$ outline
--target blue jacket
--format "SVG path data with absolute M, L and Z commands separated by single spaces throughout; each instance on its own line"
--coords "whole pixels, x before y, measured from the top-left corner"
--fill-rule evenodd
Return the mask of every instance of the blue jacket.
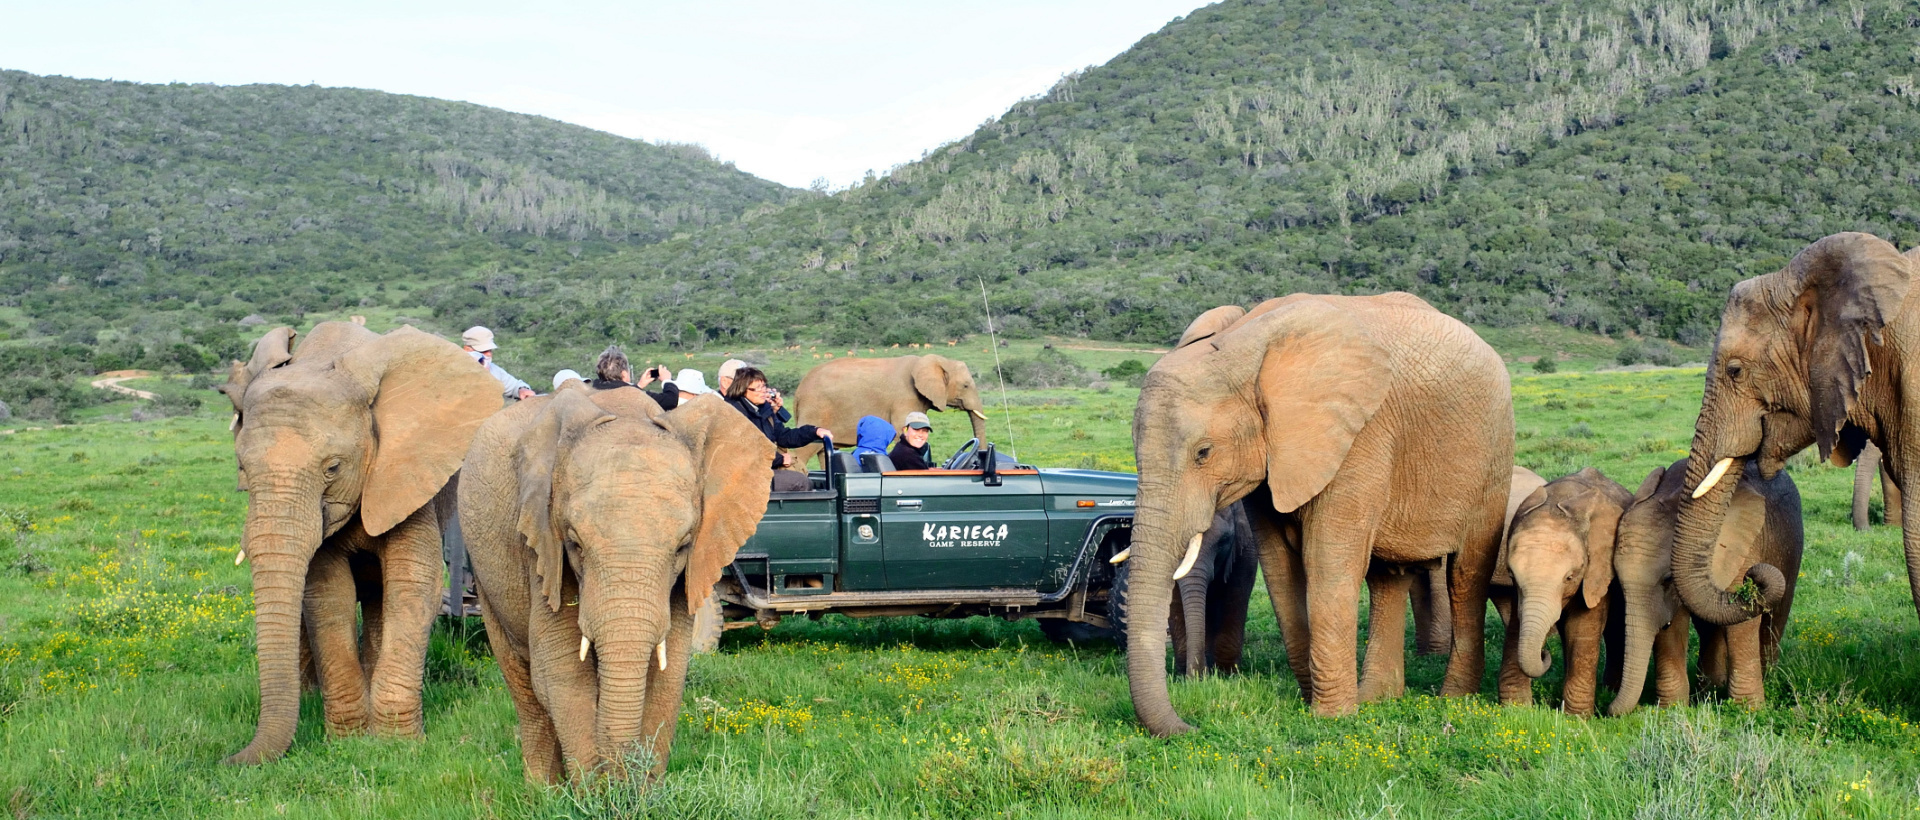
M 857 438 L 855 454 L 872 453 L 885 456 L 896 435 L 894 427 L 884 419 L 870 415 L 861 417 L 857 424 Z

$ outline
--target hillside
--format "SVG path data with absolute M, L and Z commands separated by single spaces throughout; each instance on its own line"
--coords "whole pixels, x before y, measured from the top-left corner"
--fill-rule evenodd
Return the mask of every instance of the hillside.
M 1229 0 L 1174 21 L 1107 64 L 1064 79 L 1043 97 L 1020 102 L 967 137 L 846 191 L 521 282 L 540 291 L 540 310 L 467 283 L 426 294 L 442 318 L 469 317 L 558 342 L 585 329 L 623 341 L 684 346 L 831 342 L 906 343 L 979 331 L 980 278 L 993 290 L 1007 330 L 1162 343 L 1202 308 L 1304 290 L 1355 292 L 1406 289 L 1477 325 L 1503 327 L 1553 322 L 1598 333 L 1658 335 L 1695 345 L 1710 337 L 1729 283 L 1773 268 L 1809 240 L 1837 230 L 1869 230 L 1908 245 L 1920 238 L 1920 121 L 1914 16 L 1893 2 L 1571 2 L 1551 10 L 1516 0 L 1406 1 Z
M 140 359 L 183 342 L 210 359 L 233 355 L 242 317 L 297 318 L 310 311 L 408 305 L 408 289 L 440 281 L 473 282 L 497 297 L 534 298 L 534 291 L 512 284 L 522 272 L 558 275 L 580 261 L 733 219 L 749 208 L 802 195 L 717 162 L 698 146 L 649 144 L 559 122 L 466 104 L 355 89 L 272 86 L 155 85 L 71 79 L 0 70 L 0 339 L 57 337 L 66 344 L 120 346 L 109 358 Z

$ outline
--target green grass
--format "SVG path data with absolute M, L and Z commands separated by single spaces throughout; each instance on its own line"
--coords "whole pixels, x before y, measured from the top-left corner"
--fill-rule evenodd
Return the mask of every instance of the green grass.
M 670 773 L 656 791 L 544 789 L 522 783 L 511 708 L 477 622 L 438 625 L 428 665 L 426 741 L 321 738 L 317 699 L 309 695 L 292 753 L 272 766 L 237 770 L 216 763 L 251 737 L 255 699 L 246 568 L 233 566 L 245 504 L 234 483 L 224 400 L 207 392 L 202 412 L 188 417 L 19 431 L 0 437 L 0 741 L 0 798 L 15 817 L 303 817 L 1369 817 L 1861 817 L 1912 813 L 1920 803 L 1920 648 L 1895 530 L 1854 533 L 1847 524 L 1849 472 L 1797 460 L 1792 469 L 1805 498 L 1809 551 L 1780 665 L 1768 676 L 1769 709 L 1751 713 L 1705 697 L 1693 708 L 1640 710 L 1626 719 L 1569 719 L 1550 709 L 1435 697 L 1443 661 L 1409 658 L 1410 695 L 1335 721 L 1311 718 L 1297 695 L 1264 594 L 1257 595 L 1244 676 L 1174 684 L 1174 702 L 1199 731 L 1167 742 L 1144 735 L 1133 720 L 1120 651 L 1108 646 L 1055 647 L 1029 622 L 827 618 L 728 632 L 718 653 L 696 659 Z M 1685 448 L 1701 385 L 1697 369 L 1515 377 L 1520 461 L 1551 477 L 1590 464 L 1630 487 Z M 1131 467 L 1127 428 L 1137 390 L 1013 391 L 1009 411 L 1022 459 L 1050 466 Z M 942 452 L 966 437 L 956 418 L 937 433 Z M 1557 670 L 1535 687 L 1542 701 L 1558 686 Z M 1489 624 L 1489 671 L 1499 644 Z

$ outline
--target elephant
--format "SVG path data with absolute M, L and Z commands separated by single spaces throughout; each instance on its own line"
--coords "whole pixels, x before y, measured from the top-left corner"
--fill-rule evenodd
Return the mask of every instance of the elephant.
M 1250 599 L 1257 575 L 1258 563 L 1250 520 L 1238 502 L 1220 510 L 1202 540 L 1200 552 L 1190 573 L 1174 582 L 1177 593 L 1172 602 L 1170 624 L 1177 675 L 1199 678 L 1211 669 L 1227 676 L 1237 672 L 1243 650 Z
M 1767 478 L 1760 463 L 1748 460 L 1733 486 L 1721 529 L 1711 536 L 1716 545 L 1712 575 L 1717 580 L 1744 577 L 1751 565 L 1764 561 L 1785 574 L 1783 592 L 1764 614 L 1735 624 L 1721 625 L 1696 617 L 1692 619 L 1700 638 L 1700 672 L 1710 685 L 1727 685 L 1732 699 L 1756 709 L 1764 706 L 1763 671 L 1777 660 L 1780 639 L 1787 625 L 1803 549 L 1804 538 L 1800 496 L 1789 474 L 1783 470 Z M 1618 524 L 1614 563 L 1625 614 L 1622 681 L 1608 712 L 1618 717 L 1634 710 L 1641 699 L 1650 654 L 1655 664 L 1655 690 L 1659 706 L 1688 702 L 1687 658 L 1689 613 L 1676 590 L 1672 575 L 1681 514 L 1690 498 L 1687 459 L 1650 471 Z
M 653 778 L 666 771 L 691 658 L 695 616 L 741 545 L 752 535 L 767 507 L 773 444 L 735 409 L 715 396 L 687 399 L 669 414 L 639 390 L 593 391 L 573 381 L 552 395 L 523 401 L 490 419 L 474 438 L 458 488 L 461 523 L 468 542 L 486 628 L 516 710 L 525 777 L 537 783 L 584 776 L 603 767 L 619 774 L 629 752 L 650 750 Z
M 1562 686 L 1561 707 L 1567 713 L 1582 717 L 1594 714 L 1601 648 L 1604 641 L 1614 572 L 1615 532 L 1621 516 L 1634 497 L 1622 486 L 1590 467 L 1538 487 L 1521 504 L 1510 525 L 1504 560 L 1494 582 L 1509 584 L 1516 593 L 1515 617 L 1507 617 L 1500 695 L 1504 703 L 1523 705 L 1531 703 L 1531 680 L 1546 674 L 1552 658 L 1544 643 L 1549 630 L 1559 630 L 1567 668 Z M 1516 667 L 1522 674 L 1516 677 L 1509 672 Z
M 1882 455 L 1878 447 L 1868 440 L 1855 462 L 1855 475 L 1852 500 L 1852 522 L 1855 529 L 1861 531 L 1870 529 L 1870 502 L 1871 484 L 1877 473 L 1881 483 L 1886 524 L 1892 526 L 1902 526 L 1903 520 L 1901 513 L 1901 490 L 1894 484 L 1891 474 L 1881 469 Z
M 260 688 L 259 718 L 254 739 L 226 762 L 261 763 L 281 757 L 291 745 L 298 717 L 303 651 L 309 651 L 322 689 L 326 726 L 332 736 L 372 729 L 384 734 L 422 735 L 421 693 L 428 634 L 440 601 L 442 521 L 448 513 L 444 488 L 459 467 L 473 433 L 502 405 L 497 383 L 452 343 L 406 326 L 380 336 L 353 322 L 325 322 L 295 347 L 296 331 L 282 326 L 257 340 L 248 363 L 235 362 L 222 389 L 233 403 L 239 488 L 249 494 L 240 558 L 251 561 Z M 355 639 L 355 602 L 363 603 L 364 634 Z
M 904 427 L 907 413 L 959 409 L 969 413 L 973 439 L 986 440 L 984 407 L 970 369 L 964 362 L 932 354 L 878 359 L 839 359 L 815 367 L 803 377 L 795 392 L 799 423 L 841 430 L 854 430 L 858 419 L 869 414 L 886 420 L 898 430 Z M 795 463 L 804 464 L 821 448 L 817 443 L 796 451 Z
M 1145 376 L 1132 427 L 1139 478 L 1129 569 L 1135 588 L 1127 625 L 1129 685 L 1136 715 L 1151 733 L 1164 737 L 1191 730 L 1171 708 L 1165 670 L 1166 619 L 1174 580 L 1189 573 L 1217 510 L 1243 498 L 1255 534 L 1260 562 L 1302 694 L 1322 716 L 1352 713 L 1361 697 L 1385 693 L 1401 675 L 1405 607 L 1376 605 L 1368 645 L 1367 686 L 1357 685 L 1355 649 L 1359 586 L 1383 565 L 1417 565 L 1447 558 L 1452 634 L 1480 635 L 1511 480 L 1513 421 L 1508 374 L 1498 355 L 1467 327 L 1408 293 L 1358 297 L 1295 294 L 1243 311 L 1233 305 L 1204 314 Z M 1442 693 L 1462 696 L 1479 691 L 1484 651 L 1480 641 L 1455 641 Z M 1410 593 L 1403 583 L 1387 589 L 1397 602 Z
M 1706 374 L 1702 402 L 1688 456 L 1686 482 L 1690 492 L 1680 500 L 1672 563 L 1673 582 L 1688 612 L 1716 625 L 1738 625 L 1777 606 L 1793 577 L 1765 560 L 1752 564 L 1743 577 L 1724 577 L 1723 547 L 1715 542 L 1727 519 L 1737 481 L 1750 461 L 1758 463 L 1762 477 L 1773 478 L 1793 454 L 1817 443 L 1821 457 L 1837 466 L 1848 466 L 1870 441 L 1884 453 L 1883 468 L 1897 486 L 1920 471 L 1920 443 L 1903 438 L 1906 408 L 1920 409 L 1920 372 L 1909 366 L 1906 351 L 1920 349 L 1920 302 L 1905 302 L 1920 250 L 1903 255 L 1891 244 L 1870 234 L 1849 232 L 1823 237 L 1799 252 L 1784 269 L 1736 283 L 1729 296 Z M 1920 508 L 1901 496 L 1905 562 L 1916 605 L 1920 607 Z

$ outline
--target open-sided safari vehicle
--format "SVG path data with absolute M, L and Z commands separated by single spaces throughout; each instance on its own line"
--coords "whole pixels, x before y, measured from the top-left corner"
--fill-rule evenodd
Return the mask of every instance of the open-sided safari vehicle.
M 1137 485 L 1133 474 L 1070 469 L 1037 469 L 997 454 L 993 445 L 971 440 L 937 470 L 899 471 L 883 455 L 831 452 L 822 470 L 811 472 L 811 491 L 773 493 L 761 524 L 716 586 L 712 604 L 696 627 L 695 651 L 710 649 L 723 629 L 758 625 L 769 628 L 785 617 L 836 612 L 855 617 L 919 615 L 937 617 L 996 615 L 1012 619 L 1035 618 L 1053 639 L 1091 637 L 1117 625 L 1107 608 L 1116 570 L 1107 560 L 1129 545 Z

